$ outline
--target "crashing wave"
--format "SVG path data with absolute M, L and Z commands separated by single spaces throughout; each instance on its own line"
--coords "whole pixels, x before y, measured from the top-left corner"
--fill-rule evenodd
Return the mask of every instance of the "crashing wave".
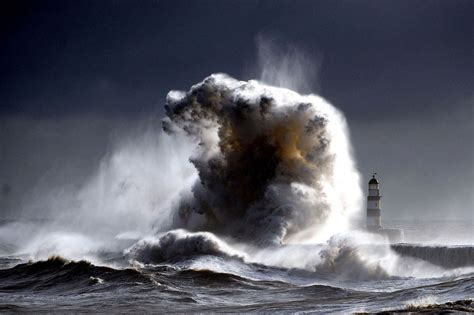
M 183 230 L 175 230 L 163 234 L 160 238 L 147 239 L 141 240 L 130 248 L 126 252 L 131 258 L 142 263 L 149 264 L 155 264 L 170 261 L 174 261 L 200 255 L 210 255 L 228 258 L 242 259 L 242 256 L 232 249 L 222 241 L 212 234 L 207 232 L 190 233 Z
M 214 74 L 192 87 L 189 92 L 171 91 L 168 95 L 166 105 L 167 118 L 163 119 L 163 130 L 172 134 L 182 130 L 200 144 L 191 160 L 199 174 L 190 195 L 181 199 L 175 220 L 177 226 L 195 230 L 206 230 L 257 243 L 280 243 L 287 238 L 309 230 L 321 240 L 348 227 L 350 218 L 360 209 L 361 192 L 358 184 L 359 176 L 352 161 L 345 120 L 342 114 L 323 99 L 314 95 L 303 96 L 286 89 L 267 86 L 255 81 L 239 81 L 222 74 Z
M 337 278 L 343 278 L 357 280 L 377 280 L 390 278 L 388 272 L 377 262 L 369 261 L 362 251 L 360 247 L 346 239 L 340 239 L 334 237 L 329 240 L 328 245 L 320 253 L 321 261 L 315 268 L 315 272 L 325 275 L 330 275 Z

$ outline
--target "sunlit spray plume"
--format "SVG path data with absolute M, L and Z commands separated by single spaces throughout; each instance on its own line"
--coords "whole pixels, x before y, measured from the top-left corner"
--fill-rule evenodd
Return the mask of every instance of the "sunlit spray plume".
M 61 255 L 70 234 L 85 235 L 101 244 L 110 244 L 110 240 L 140 238 L 152 231 L 162 233 L 179 227 L 195 231 L 209 231 L 241 241 L 261 244 L 317 241 L 324 242 L 333 234 L 347 230 L 352 216 L 360 209 L 361 194 L 358 175 L 352 158 L 346 123 L 342 114 L 322 98 L 315 95 L 301 95 L 291 90 L 254 81 L 239 81 L 222 74 L 216 74 L 209 77 L 186 92 L 173 91 L 168 94 L 166 102 L 166 117 L 162 123 L 167 135 L 151 128 L 134 136 L 122 138 L 104 158 L 96 173 L 78 189 L 45 195 L 44 209 L 50 209 L 54 222 L 41 231 L 41 241 L 31 245 L 39 251 Z M 287 61 L 280 63 L 285 67 L 272 71 L 271 64 L 261 61 L 262 79 L 270 83 L 302 90 L 308 64 L 301 61 L 295 49 L 291 55 L 281 54 Z M 279 57 L 272 57 L 262 45 L 260 49 L 260 57 L 277 62 Z M 298 63 L 300 71 L 295 76 L 289 70 Z M 53 235 L 49 231 L 60 232 Z
M 346 123 L 342 114 L 321 97 L 314 95 L 304 96 L 290 90 L 265 85 L 256 81 L 238 81 L 224 74 L 214 74 L 194 86 L 187 92 L 172 91 L 167 95 L 166 108 L 167 117 L 163 121 L 163 129 L 170 134 L 183 130 L 200 144 L 191 159 L 199 174 L 189 196 L 181 200 L 175 219 L 178 226 L 196 230 L 207 230 L 259 243 L 279 243 L 298 239 L 298 235 L 321 241 L 338 232 L 345 231 L 349 226 L 349 219 L 360 209 L 361 193 L 359 186 L 359 177 L 352 159 Z

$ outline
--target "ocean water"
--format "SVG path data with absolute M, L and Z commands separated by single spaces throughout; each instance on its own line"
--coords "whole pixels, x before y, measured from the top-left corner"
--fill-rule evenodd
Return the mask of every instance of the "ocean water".
M 469 237 L 461 244 L 453 244 L 448 235 L 439 235 L 450 242 L 427 243 L 419 242 L 418 237 L 423 237 L 426 230 L 431 230 L 436 222 L 417 223 L 418 230 L 413 223 L 399 221 L 390 225 L 405 228 L 413 242 L 391 245 L 391 258 L 400 268 L 388 268 L 386 255 L 374 254 L 375 261 L 386 270 L 377 270 L 368 259 L 354 260 L 358 253 L 380 253 L 386 245 L 365 244 L 356 246 L 339 255 L 328 264 L 325 260 L 309 259 L 307 264 L 296 267 L 283 267 L 271 256 L 278 252 L 282 255 L 308 257 L 312 255 L 323 258 L 327 253 L 327 244 L 288 245 L 263 251 L 258 258 L 224 255 L 218 251 L 182 251 L 144 264 L 132 259 L 126 249 L 134 242 L 126 240 L 109 251 L 103 248 L 95 252 L 93 259 L 71 259 L 52 255 L 48 258 L 32 260 L 28 253 L 20 252 L 17 245 L 3 241 L 0 245 L 0 311 L 31 311 L 62 312 L 66 311 L 115 312 L 297 312 L 326 313 L 375 312 L 406 309 L 417 310 L 433 308 L 473 311 L 472 300 L 474 293 L 474 247 L 471 239 L 472 223 L 454 222 L 444 222 L 444 230 L 456 229 L 458 236 Z M 18 222 L 3 222 L 0 229 L 4 231 Z M 360 264 L 373 267 L 361 268 Z
M 213 74 L 186 91 L 170 91 L 166 99 L 166 115 L 161 126 L 164 132 L 151 128 L 130 138 L 124 137 L 101 161 L 100 166 L 78 189 L 62 187 L 37 196 L 18 211 L 25 217 L 37 215 L 51 220 L 22 220 L 3 222 L 0 226 L 0 311 L 63 312 L 291 312 L 330 313 L 379 312 L 387 310 L 448 310 L 473 311 L 474 275 L 473 222 L 384 221 L 384 226 L 404 229 L 406 238 L 403 244 L 389 244 L 383 236 L 370 234 L 353 222 L 363 216 L 363 192 L 351 148 L 346 119 L 339 110 L 318 95 L 301 95 L 285 88 L 270 86 L 257 81 L 239 81 L 223 74 Z

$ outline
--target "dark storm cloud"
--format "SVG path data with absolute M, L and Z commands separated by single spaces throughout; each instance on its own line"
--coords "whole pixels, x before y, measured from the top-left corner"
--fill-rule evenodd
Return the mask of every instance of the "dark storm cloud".
M 369 110 L 375 115 L 387 113 L 399 114 L 419 101 L 464 96 L 471 91 L 472 15 L 473 4 L 469 1 L 413 1 L 401 3 L 397 1 L 283 1 L 276 3 L 272 1 L 80 1 L 68 2 L 56 1 L 18 2 L 11 8 L 4 4 L 3 15 L 9 18 L 3 24 L 1 57 L 2 75 L 2 112 L 53 115 L 90 111 L 110 115 L 148 110 L 161 101 L 170 88 L 183 88 L 209 74 L 218 71 L 240 76 L 243 65 L 255 56 L 254 38 L 259 32 L 276 34 L 310 49 L 319 49 L 324 57 L 321 79 L 324 95 L 335 102 L 347 113 L 361 117 L 361 111 Z
M 413 185 L 400 176 L 413 167 L 406 152 L 415 147 L 418 151 L 416 168 L 433 175 L 416 177 L 424 183 L 423 198 L 435 198 L 428 192 L 449 189 L 454 199 L 463 200 L 456 213 L 468 213 L 473 207 L 468 191 L 473 189 L 471 136 L 473 132 L 472 114 L 473 28 L 474 2 L 468 1 L 168 1 L 7 1 L 0 3 L 0 123 L 10 131 L 1 135 L 0 156 L 10 163 L 1 165 L 3 178 L 14 178 L 23 164 L 31 165 L 17 180 L 25 184 L 18 186 L 1 182 L 10 196 L 36 182 L 52 166 L 56 156 L 69 156 L 73 164 L 83 155 L 96 157 L 103 147 L 116 123 L 104 123 L 92 136 L 87 132 L 74 132 L 78 125 L 62 122 L 95 119 L 137 120 L 152 115 L 162 116 L 165 96 L 170 89 L 185 89 L 213 72 L 226 72 L 243 80 L 260 76 L 254 69 L 256 54 L 255 40 L 259 36 L 275 36 L 321 58 L 322 65 L 313 87 L 346 113 L 359 163 L 365 174 L 374 169 L 392 176 L 392 193 L 407 210 L 414 197 Z M 58 123 L 57 133 L 77 135 L 77 141 L 88 145 L 72 145 L 67 154 L 54 136 L 39 141 L 29 130 L 40 130 L 49 123 Z M 465 174 L 460 181 L 448 187 L 443 180 L 448 174 Z M 33 163 L 33 156 L 41 156 L 42 163 Z M 23 118 L 27 129 L 15 124 Z M 372 152 L 400 155 L 400 159 Z M 19 153 L 19 147 L 28 149 L 28 154 Z M 416 205 L 417 210 L 426 213 L 421 204 Z M 411 197 L 402 196 L 408 190 Z M 405 189 L 393 191 L 396 186 Z

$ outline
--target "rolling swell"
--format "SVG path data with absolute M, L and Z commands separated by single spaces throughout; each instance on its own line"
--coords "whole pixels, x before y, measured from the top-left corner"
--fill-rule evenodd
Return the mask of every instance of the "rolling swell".
M 394 244 L 390 247 L 399 254 L 405 256 L 407 256 L 424 260 L 436 265 L 447 268 L 454 268 L 474 266 L 474 246 L 429 246 L 405 244 Z
M 48 260 L 18 265 L 12 268 L 0 271 L 0 311 L 78 311 L 86 309 L 94 311 L 115 312 L 141 311 L 146 312 L 166 311 L 181 312 L 203 312 L 207 311 L 220 312 L 247 312 L 296 311 L 347 312 L 361 309 L 372 312 L 380 310 L 382 305 L 391 309 L 403 308 L 407 301 L 413 300 L 420 296 L 440 296 L 439 302 L 443 303 L 448 300 L 464 298 L 467 292 L 473 292 L 474 277 L 466 275 L 458 279 L 448 279 L 427 285 L 418 284 L 399 290 L 382 292 L 369 290 L 337 283 L 323 284 L 315 278 L 307 284 L 297 284 L 283 280 L 278 274 L 286 271 L 296 277 L 290 270 L 252 264 L 235 264 L 225 272 L 219 272 L 184 264 L 156 265 L 133 269 L 115 269 L 107 267 L 96 266 L 86 261 L 69 261 L 59 257 L 52 257 Z M 249 275 L 243 272 L 245 268 L 253 272 Z M 258 277 L 260 273 L 269 277 Z M 385 280 L 389 286 L 392 280 Z
M 209 270 L 203 270 L 187 269 L 178 271 L 172 275 L 168 275 L 168 281 L 179 282 L 184 285 L 192 283 L 193 286 L 205 286 L 211 288 L 241 289 L 250 290 L 286 289 L 293 288 L 294 285 L 281 281 L 257 280 L 250 279 L 239 275 L 222 272 L 217 272 Z
M 189 287 L 192 291 L 197 287 L 255 290 L 265 289 L 316 292 L 325 292 L 335 294 L 344 293 L 345 289 L 323 285 L 314 285 L 303 287 L 279 280 L 252 279 L 240 274 L 212 271 L 214 270 L 176 267 L 162 265 L 135 269 L 116 269 L 108 267 L 94 265 L 87 261 L 70 261 L 58 256 L 53 256 L 46 260 L 19 264 L 9 269 L 0 270 L 0 293 L 27 292 L 36 293 L 43 292 L 55 294 L 77 294 L 89 292 L 108 291 L 120 288 L 128 288 L 141 285 L 143 289 L 156 289 L 157 284 L 163 289 L 177 289 Z M 265 272 L 272 272 L 272 267 Z M 251 264 L 252 268 L 259 266 Z
M 107 285 L 97 289 L 110 289 L 111 287 L 123 285 L 131 286 L 143 283 L 150 283 L 150 279 L 133 269 L 128 269 L 118 270 L 108 267 L 96 266 L 86 261 L 70 261 L 58 256 L 52 256 L 48 260 L 29 263 L 19 264 L 12 268 L 8 269 L 0 270 L 0 293 L 24 291 L 42 292 L 43 291 L 79 293 L 91 291 L 91 287 L 103 283 Z

